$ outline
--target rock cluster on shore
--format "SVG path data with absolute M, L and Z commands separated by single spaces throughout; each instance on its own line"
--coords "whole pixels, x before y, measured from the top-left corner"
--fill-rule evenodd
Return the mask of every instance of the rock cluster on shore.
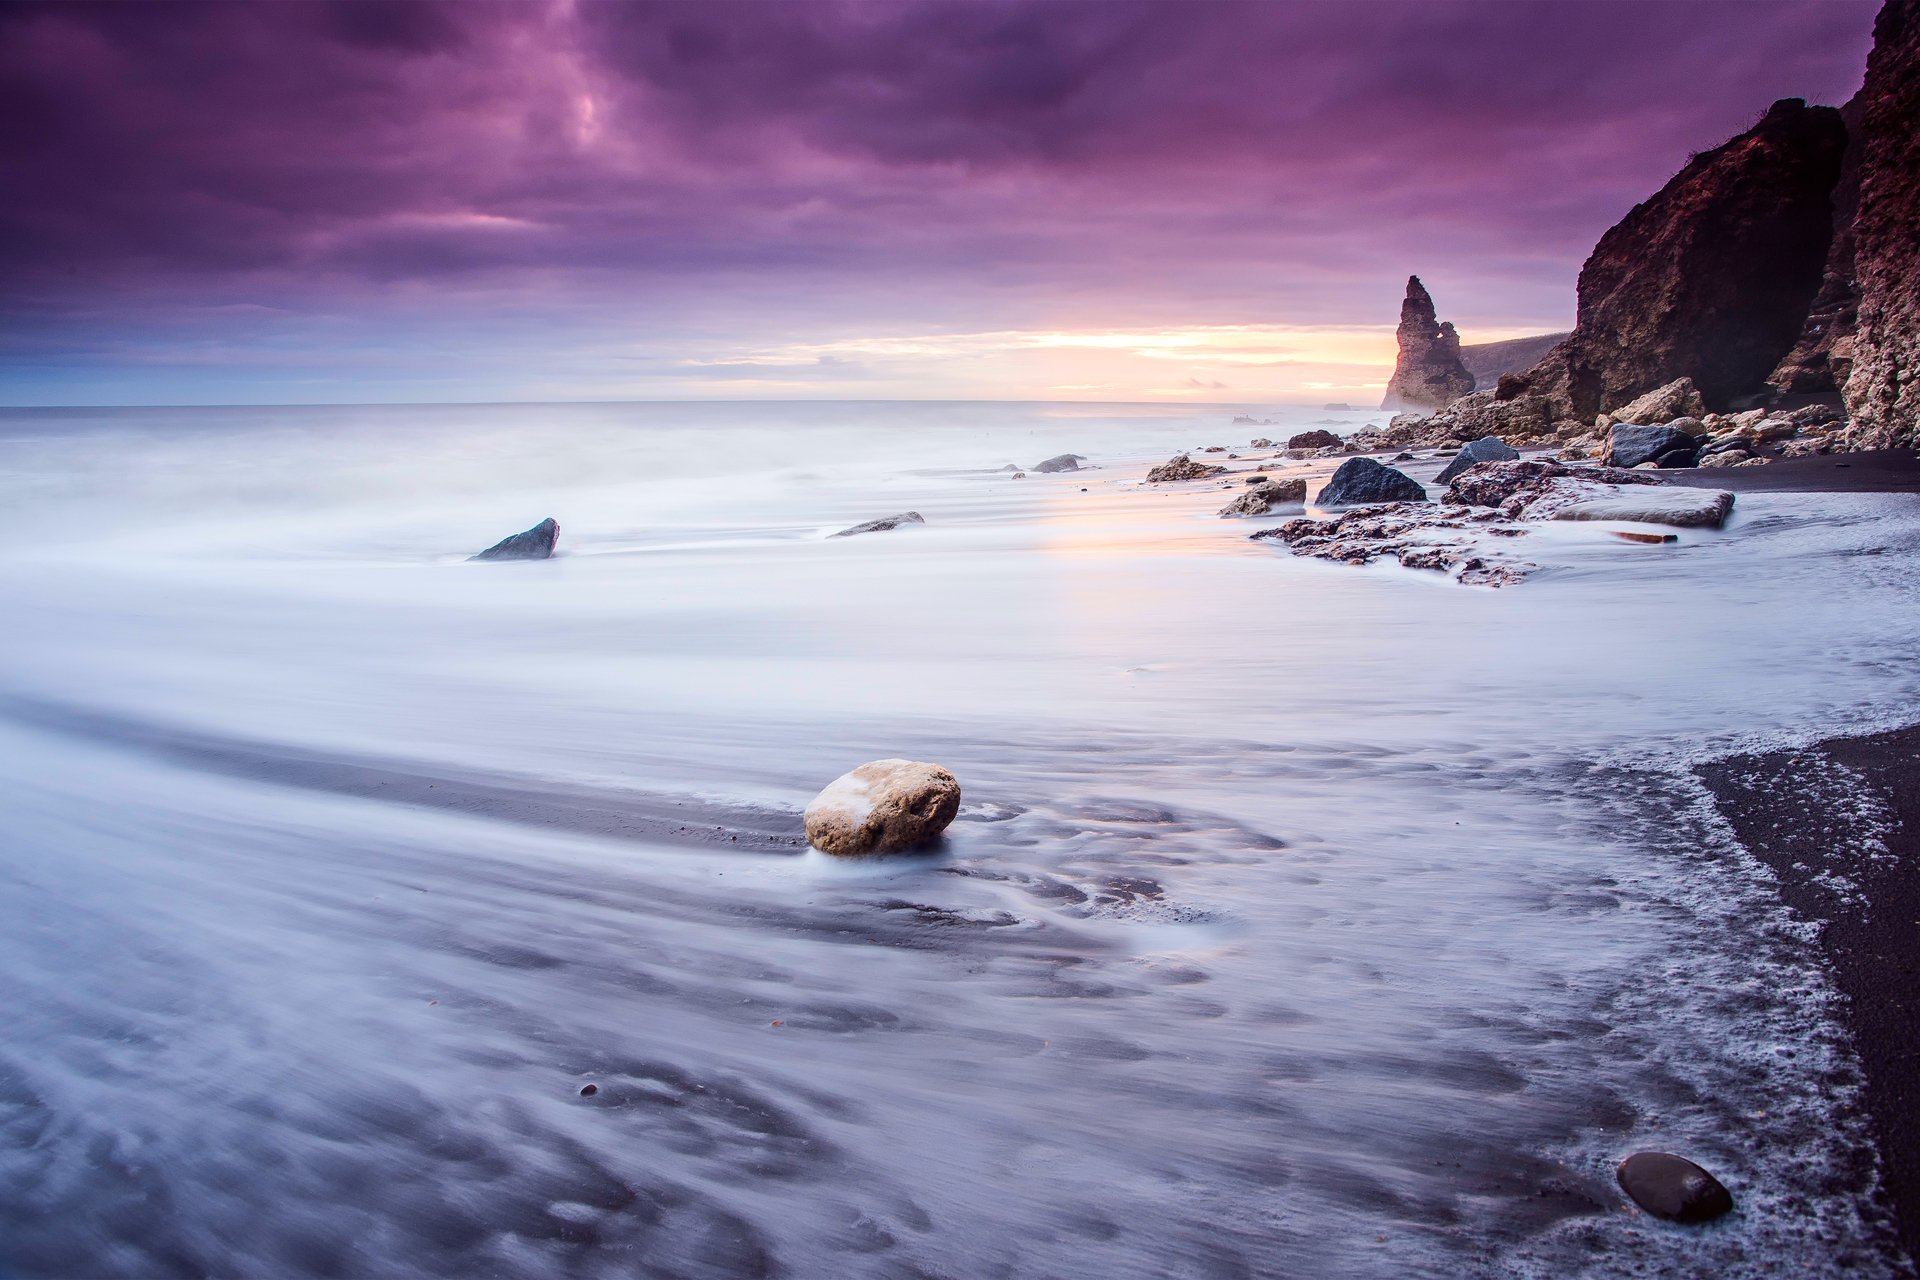
M 1401 415 L 1349 437 L 1347 449 L 1356 452 L 1457 443 L 1485 436 L 1591 451 L 1612 424 L 1672 426 L 1707 439 L 1702 455 L 1717 467 L 1813 452 L 1908 447 L 1920 440 L 1920 238 L 1920 0 L 1886 0 L 1878 18 L 1865 83 L 1855 99 L 1839 110 L 1788 98 L 1775 103 L 1753 127 L 1690 159 L 1676 176 L 1603 235 L 1579 273 L 1576 328 L 1531 367 L 1448 399 L 1433 412 Z M 1735 459 L 1712 439 L 1756 424 L 1746 414 L 1775 407 L 1773 429 Z M 1411 350 L 1445 365 L 1443 347 L 1458 351 L 1435 326 Z M 1421 334 L 1431 311 L 1416 305 L 1411 288 L 1402 328 L 1411 313 Z M 1844 405 L 1795 403 L 1821 393 L 1836 402 L 1844 390 Z M 1393 388 L 1407 381 L 1405 337 Z

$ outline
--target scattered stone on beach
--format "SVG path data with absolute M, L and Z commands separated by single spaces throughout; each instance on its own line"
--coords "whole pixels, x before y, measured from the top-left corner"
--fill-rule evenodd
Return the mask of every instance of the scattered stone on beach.
M 911 524 L 925 524 L 924 518 L 917 512 L 910 511 L 871 521 L 842 530 L 830 536 L 835 538 L 873 532 L 889 531 Z M 1019 478 L 1019 473 L 1014 478 Z
M 1270 439 L 1262 437 L 1254 439 L 1250 442 L 1250 447 L 1259 448 L 1269 448 L 1274 447 L 1274 442 Z
M 1617 423 L 1609 428 L 1601 459 L 1603 465 L 1624 468 L 1632 468 L 1651 461 L 1664 469 L 1691 466 L 1698 459 L 1700 444 L 1693 436 L 1666 425 L 1642 425 L 1631 423 Z
M 1644 1151 L 1630 1155 L 1618 1166 L 1617 1181 L 1630 1198 L 1643 1209 L 1660 1218 L 1690 1224 L 1708 1221 L 1730 1212 L 1735 1207 L 1729 1190 L 1702 1167 L 1680 1156 L 1662 1152 Z
M 1085 456 L 1068 453 L 1052 457 L 1035 464 L 1031 470 L 1041 473 L 1052 473 L 1074 471 L 1080 469 L 1079 463 L 1086 461 Z
M 1428 500 L 1424 487 L 1405 473 L 1366 457 L 1353 457 L 1342 463 L 1316 497 L 1316 505 L 1337 506 L 1395 502 L 1422 502 Z
M 1688 429 L 1675 420 L 1687 417 L 1698 418 L 1706 414 L 1707 408 L 1691 377 L 1681 377 L 1654 389 L 1635 399 L 1608 415 L 1616 422 L 1639 424 L 1670 424 L 1681 430 Z
M 1720 468 L 1737 466 L 1751 460 L 1754 456 L 1741 448 L 1717 451 L 1701 458 L 1697 465 L 1702 468 Z
M 1465 445 L 1439 474 L 1434 483 L 1448 483 L 1471 466 L 1481 462 L 1510 461 L 1518 459 L 1520 455 L 1517 451 L 1496 436 L 1486 436 Z
M 1721 528 L 1734 506 L 1734 495 L 1729 491 L 1670 486 L 1652 488 L 1594 486 L 1592 495 L 1559 506 L 1550 513 L 1552 519 L 1579 521 L 1617 521 L 1668 525 L 1683 528 Z
M 952 773 L 937 765 L 894 758 L 865 763 L 834 780 L 816 796 L 803 813 L 808 842 L 821 852 L 837 856 L 879 855 L 903 851 L 931 842 L 952 822 L 959 809 L 961 790 Z
M 597 1084 L 589 1083 L 582 1086 L 579 1091 L 580 1096 L 589 1097 L 596 1095 L 599 1090 Z
M 1149 470 L 1146 477 L 1147 483 L 1161 483 L 1196 480 L 1226 473 L 1227 467 L 1194 462 L 1186 453 L 1176 455 L 1168 461 Z
M 1617 530 L 1612 532 L 1615 538 L 1626 541 L 1647 544 L 1667 544 L 1679 541 L 1678 534 L 1662 534 L 1637 531 Z
M 1286 447 L 1290 449 L 1303 449 L 1314 450 L 1330 447 L 1340 447 L 1343 442 L 1340 437 L 1329 431 L 1322 429 L 1317 429 L 1293 435 L 1288 439 Z
M 469 561 L 542 560 L 553 557 L 558 531 L 557 521 L 550 517 L 529 529 L 505 538 L 477 554 L 468 557 Z
M 1240 494 L 1219 513 L 1221 517 L 1241 517 L 1265 515 L 1273 506 L 1304 503 L 1307 485 L 1303 478 L 1268 482 L 1265 477 L 1254 477 L 1248 481 L 1253 486 Z

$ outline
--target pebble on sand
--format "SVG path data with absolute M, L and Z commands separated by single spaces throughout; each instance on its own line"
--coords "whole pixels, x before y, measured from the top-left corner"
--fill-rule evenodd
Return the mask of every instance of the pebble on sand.
M 1700 1166 L 1680 1156 L 1662 1152 L 1642 1151 L 1628 1156 L 1618 1167 L 1617 1178 L 1621 1187 L 1635 1203 L 1653 1215 L 1670 1220 L 1688 1224 L 1708 1221 L 1733 1210 L 1733 1199 L 1727 1188 Z
M 840 776 L 823 789 L 805 809 L 804 824 L 810 845 L 822 852 L 840 857 L 893 853 L 924 845 L 939 836 L 958 814 L 961 788 L 951 773 L 938 765 L 895 758 L 870 762 Z

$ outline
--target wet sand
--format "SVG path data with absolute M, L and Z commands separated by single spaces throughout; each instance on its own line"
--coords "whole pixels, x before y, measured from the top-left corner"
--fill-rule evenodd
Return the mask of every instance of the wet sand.
M 1701 768 L 1699 773 L 1743 845 L 1776 874 L 1781 900 L 1804 921 L 1819 923 L 1819 945 L 1846 1000 L 1843 1016 L 1866 1074 L 1864 1097 L 1882 1160 L 1883 1192 L 1910 1260 L 1920 1257 L 1920 1050 L 1914 1031 L 1920 1024 L 1920 726 L 1872 736 L 1829 740 L 1806 749 L 1736 757 Z
M 1667 483 L 1740 492 L 1825 492 L 1848 493 L 1889 492 L 1909 493 L 1920 492 L 1920 456 L 1909 450 L 1883 450 L 1866 452 L 1781 459 L 1763 467 L 1739 467 L 1677 470 L 1660 473 Z

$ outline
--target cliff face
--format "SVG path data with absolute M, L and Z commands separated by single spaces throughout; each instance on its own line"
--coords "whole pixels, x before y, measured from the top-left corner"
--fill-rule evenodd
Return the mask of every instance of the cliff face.
M 1755 392 L 1796 342 L 1821 281 L 1833 228 L 1832 196 L 1847 139 L 1839 111 L 1790 99 L 1777 102 L 1753 128 L 1694 158 L 1652 198 L 1639 205 L 1603 236 L 1579 275 L 1576 330 L 1527 377 L 1529 390 L 1553 400 L 1557 415 L 1587 420 L 1680 377 L 1691 377 L 1712 409 L 1725 409 L 1733 398 Z
M 1475 391 L 1494 387 L 1502 374 L 1522 372 L 1537 364 L 1550 350 L 1570 335 L 1563 332 L 1477 344 L 1463 344 L 1460 349 L 1462 362 L 1475 379 Z
M 1398 329 L 1398 358 L 1381 407 L 1387 409 L 1438 409 L 1454 399 L 1474 390 L 1475 379 L 1462 362 L 1459 338 L 1452 324 L 1438 322 L 1433 301 L 1417 276 L 1411 276 L 1408 283 Z
M 1766 381 L 1781 393 L 1826 393 L 1844 388 L 1850 372 L 1853 337 L 1857 324 L 1859 292 L 1856 274 L 1855 223 L 1860 201 L 1860 172 L 1863 149 L 1863 99 L 1859 93 L 1839 110 L 1848 135 L 1839 176 L 1833 192 L 1833 235 L 1821 282 L 1796 344 Z
M 1863 110 L 1860 208 L 1856 226 L 1856 266 L 1860 291 L 1859 317 L 1846 396 L 1853 421 L 1850 443 L 1857 448 L 1913 447 L 1920 439 L 1915 419 L 1920 418 L 1920 0 L 1887 0 L 1876 22 L 1874 44 L 1860 96 Z

